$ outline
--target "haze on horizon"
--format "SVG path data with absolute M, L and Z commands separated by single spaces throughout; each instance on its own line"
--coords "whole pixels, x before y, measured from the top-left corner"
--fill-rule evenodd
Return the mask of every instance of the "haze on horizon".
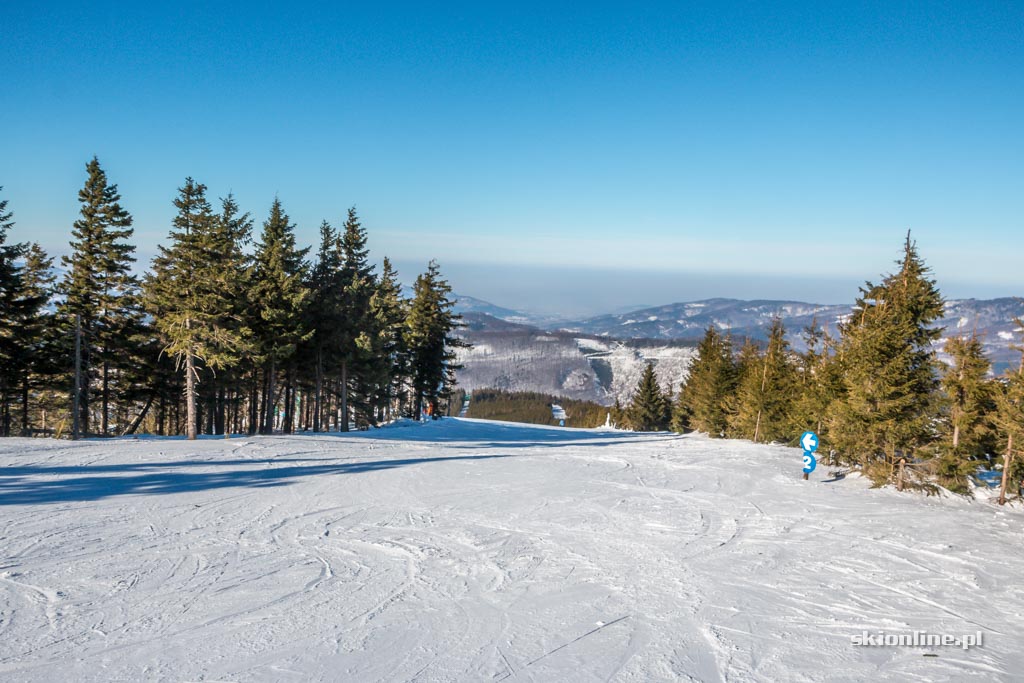
M 1019 128 L 1024 99 L 1024 4 L 960 1 L 907 9 L 880 2 L 823 9 L 819 2 L 691 7 L 662 2 L 642 6 L 503 5 L 278 7 L 244 5 L 144 7 L 102 3 L 37 3 L 7 7 L 0 59 L 5 74 L 0 185 L 17 222 L 11 240 L 38 240 L 50 253 L 65 253 L 87 162 L 95 153 L 134 217 L 140 268 L 166 237 L 174 211 L 171 201 L 186 175 L 208 185 L 211 198 L 232 193 L 260 224 L 276 194 L 298 227 L 299 241 L 314 245 L 321 219 L 338 225 L 354 203 L 368 229 L 372 258 L 392 257 L 407 283 L 435 257 L 457 291 L 508 307 L 569 316 L 718 296 L 851 302 L 860 284 L 891 271 L 908 228 L 947 298 L 1021 296 L 1019 266 L 1024 256 L 1024 139 Z

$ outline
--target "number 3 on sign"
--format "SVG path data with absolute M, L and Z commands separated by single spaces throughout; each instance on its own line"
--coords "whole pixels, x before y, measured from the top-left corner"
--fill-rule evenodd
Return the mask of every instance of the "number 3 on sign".
M 813 454 L 804 451 L 803 456 L 803 472 L 808 474 L 814 471 L 816 467 L 816 460 Z

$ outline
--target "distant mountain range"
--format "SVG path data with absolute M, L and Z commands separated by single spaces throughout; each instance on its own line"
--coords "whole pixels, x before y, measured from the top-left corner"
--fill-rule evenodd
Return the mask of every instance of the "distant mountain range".
M 459 312 L 485 314 L 493 321 L 476 318 L 477 329 L 487 328 L 494 333 L 498 320 L 551 333 L 561 332 L 579 336 L 625 340 L 695 341 L 701 338 L 708 326 L 714 326 L 739 338 L 765 339 L 772 319 L 778 314 L 787 328 L 790 344 L 801 350 L 803 330 L 815 321 L 833 335 L 838 333 L 838 324 L 852 314 L 852 305 L 827 305 L 793 301 L 765 300 L 750 301 L 720 298 L 663 305 L 622 313 L 612 313 L 575 321 L 545 318 L 498 306 L 470 297 L 458 296 L 456 307 Z M 1019 360 L 1019 353 L 1009 348 L 1016 338 L 1014 317 L 1024 317 L 1024 299 L 1001 298 L 988 300 L 966 299 L 947 301 L 944 315 L 938 324 L 944 328 L 943 339 L 937 344 L 940 355 L 945 338 L 974 331 L 980 334 L 997 373 Z
M 549 332 L 536 327 L 500 319 L 482 312 L 465 312 L 463 317 L 466 327 L 462 334 L 472 347 L 458 350 L 458 362 L 464 367 L 457 373 L 458 385 L 469 392 L 482 388 L 494 388 L 512 391 L 531 391 L 593 401 L 611 406 L 616 400 L 627 402 L 648 361 L 655 364 L 664 388 L 677 388 L 686 374 L 694 352 L 693 343 L 665 340 L 617 340 L 606 337 L 561 331 Z

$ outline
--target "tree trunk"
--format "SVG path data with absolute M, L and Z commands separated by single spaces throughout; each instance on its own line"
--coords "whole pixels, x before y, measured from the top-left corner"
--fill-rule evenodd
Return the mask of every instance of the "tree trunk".
M 82 361 L 82 351 L 81 346 L 82 336 L 80 315 L 76 315 L 76 324 L 74 350 L 74 383 L 72 391 L 72 439 L 76 440 L 80 438 L 82 425 L 81 419 L 82 409 L 81 393 Z
M 102 436 L 108 436 L 109 424 L 109 362 L 105 360 L 103 364 L 102 391 L 102 405 L 101 428 Z
M 767 383 L 767 374 L 769 359 L 767 352 L 764 361 L 761 386 L 759 399 L 763 402 Z M 757 444 L 758 443 L 762 413 L 762 409 L 758 409 L 753 440 Z
M 286 372 L 285 378 L 284 399 L 284 419 L 282 427 L 282 431 L 286 434 L 291 434 L 293 430 L 294 412 L 294 399 L 292 381 L 292 372 L 290 368 Z
M 272 359 L 267 367 L 266 388 L 266 392 L 264 434 L 272 434 L 274 427 L 274 411 L 276 406 L 275 387 L 275 361 Z
M 164 398 L 161 394 L 159 405 L 157 420 L 157 431 L 160 436 L 165 436 L 166 407 Z
M 249 389 L 250 397 L 249 396 L 247 434 L 252 435 L 256 433 L 257 427 L 258 405 L 259 394 L 258 387 L 258 373 L 254 363 L 251 374 L 251 380 Z
M 190 347 L 186 354 L 186 431 L 187 439 L 194 440 L 197 438 L 195 369 L 194 356 Z M 185 326 L 188 327 L 188 321 Z
M 1010 466 L 1012 461 L 1013 437 L 1011 433 L 1008 438 L 1007 448 L 1004 457 L 1003 468 L 1001 480 L 1000 494 L 998 501 L 1000 505 L 1005 505 L 1006 499 L 1006 491 L 1008 484 Z
M 23 436 L 30 436 L 29 429 L 29 373 L 27 372 L 23 375 L 22 386 L 22 432 Z
M 321 432 L 322 402 L 323 366 L 322 349 L 318 347 L 317 351 L 315 373 L 314 405 L 313 414 L 313 432 Z
M 340 432 L 349 432 L 349 422 L 347 400 L 347 361 L 343 361 L 341 369 L 342 373 L 340 390 L 341 412 L 341 419 Z
M 151 393 L 145 405 L 139 414 L 122 434 L 122 436 L 130 435 L 134 434 L 144 419 L 154 401 L 154 397 Z
M 226 390 L 222 384 L 217 390 L 216 397 L 214 419 L 214 433 L 220 435 L 227 435 L 230 430 L 227 420 Z

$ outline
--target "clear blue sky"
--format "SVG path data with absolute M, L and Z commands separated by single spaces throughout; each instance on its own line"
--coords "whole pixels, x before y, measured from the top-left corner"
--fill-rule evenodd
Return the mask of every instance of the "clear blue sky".
M 858 284 L 889 270 L 909 227 L 947 296 L 1024 295 L 1024 2 L 642 3 L 181 3 L 7 3 L 1 15 L 0 184 L 18 223 L 13 238 L 37 240 L 55 253 L 65 249 L 87 160 L 96 153 L 134 216 L 140 257 L 147 258 L 168 232 L 176 189 L 188 174 L 208 185 L 214 198 L 232 192 L 261 221 L 276 193 L 299 227 L 300 239 L 312 244 L 321 218 L 340 224 L 347 206 L 358 205 L 374 256 L 392 255 L 408 280 L 434 256 L 460 291 L 511 306 L 572 312 L 713 296 L 788 297 L 827 302 L 852 300 Z

